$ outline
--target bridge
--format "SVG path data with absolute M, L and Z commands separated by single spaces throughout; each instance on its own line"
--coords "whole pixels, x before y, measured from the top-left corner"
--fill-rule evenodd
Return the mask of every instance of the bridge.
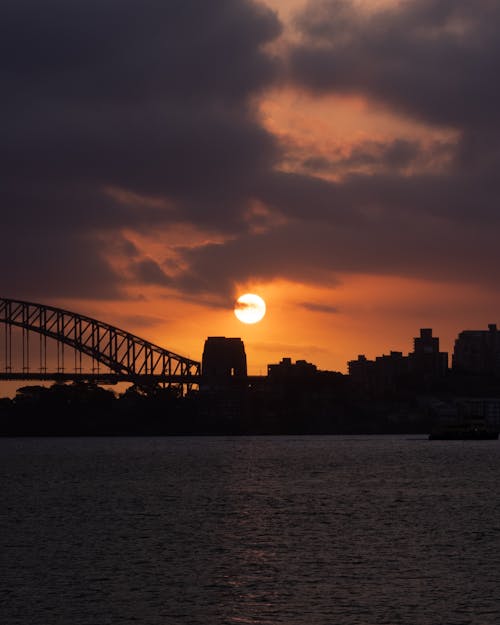
M 199 384 L 201 372 L 199 362 L 181 356 L 111 325 L 83 315 L 55 307 L 13 299 L 0 298 L 0 324 L 4 325 L 0 333 L 0 381 L 22 380 L 90 382 L 101 384 L 131 383 L 143 388 L 160 387 L 174 387 L 182 394 Z

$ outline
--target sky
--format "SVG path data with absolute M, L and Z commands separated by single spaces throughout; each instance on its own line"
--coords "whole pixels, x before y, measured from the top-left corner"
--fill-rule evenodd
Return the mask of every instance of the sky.
M 500 136 L 500 4 L 493 0 L 269 0 L 263 3 L 246 0 L 4 0 L 0 6 L 1 139 L 0 144 L 1 296 L 61 307 L 107 322 L 184 356 L 200 361 L 207 336 L 241 337 L 245 342 L 249 373 L 259 375 L 281 358 L 304 359 L 323 369 L 346 372 L 348 361 L 364 353 L 370 358 L 395 350 L 408 354 L 421 327 L 430 327 L 450 354 L 458 332 L 500 322 L 499 262 Z M 243 325 L 232 312 L 236 296 L 251 291 L 265 298 L 268 314 L 256 325 Z

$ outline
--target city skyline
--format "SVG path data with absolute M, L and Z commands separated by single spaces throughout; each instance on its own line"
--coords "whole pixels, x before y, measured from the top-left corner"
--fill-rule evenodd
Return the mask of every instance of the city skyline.
M 486 329 L 461 331 L 456 340 L 451 363 L 431 328 L 420 328 L 418 336 L 413 336 L 413 348 L 406 356 L 400 351 L 390 351 L 371 360 L 362 355 L 348 362 L 348 376 L 337 371 L 323 370 L 305 359 L 281 358 L 280 362 L 268 363 L 266 375 L 249 374 L 244 343 L 240 337 L 207 336 L 201 362 L 196 362 L 152 344 L 123 330 L 69 311 L 12 300 L 1 299 L 0 319 L 5 325 L 0 353 L 5 356 L 1 382 L 13 384 L 12 394 L 1 394 L 2 435 L 42 435 L 205 434 L 394 434 L 427 432 L 436 440 L 446 436 L 496 440 L 500 423 L 500 399 L 497 392 L 500 373 L 500 332 L 494 323 Z M 442 420 L 452 419 L 456 428 L 448 434 Z M 54 353 L 48 339 L 59 341 Z
M 257 377 L 248 365 L 245 344 L 241 337 L 209 336 L 205 339 L 201 359 L 193 360 L 134 335 L 124 328 L 118 328 L 80 313 L 38 304 L 2 298 L 0 302 L 0 318 L 3 328 L 0 338 L 0 370 L 3 395 L 14 395 L 20 387 L 41 381 L 45 384 L 52 382 L 91 382 L 103 385 L 159 385 L 179 385 L 187 391 L 200 383 L 200 388 L 215 376 L 256 379 L 265 377 L 261 371 Z M 364 385 L 375 383 L 381 388 L 388 383 L 392 385 L 398 379 L 444 380 L 448 374 L 480 376 L 492 383 L 500 374 L 500 331 L 493 322 L 487 328 L 460 331 L 455 339 L 452 352 L 442 351 L 439 336 L 435 336 L 432 328 L 419 328 L 419 336 L 413 336 L 413 348 L 404 355 L 402 350 L 385 350 L 371 359 L 360 353 L 347 362 L 347 372 L 354 382 Z M 267 375 L 276 370 L 312 371 L 343 376 L 341 371 L 324 369 L 304 357 L 293 359 L 285 353 L 278 362 L 268 362 L 266 366 Z
M 6 1 L 0 9 L 4 75 L 1 212 L 2 230 L 0 295 L 78 311 L 199 361 L 206 336 L 238 336 L 244 340 L 251 374 L 258 375 L 283 356 L 315 362 L 320 369 L 347 373 L 347 363 L 362 352 L 370 359 L 391 350 L 408 351 L 417 328 L 431 327 L 449 354 L 459 332 L 499 322 L 500 294 L 497 288 L 500 253 L 497 243 L 500 144 L 497 75 L 500 53 L 497 41 L 500 8 L 488 1 L 394 0 L 285 0 L 164 3 L 104 0 L 99 3 L 53 1 L 41 11 L 37 3 Z M 232 314 L 236 298 L 247 291 L 263 297 L 268 309 L 261 322 L 246 327 Z

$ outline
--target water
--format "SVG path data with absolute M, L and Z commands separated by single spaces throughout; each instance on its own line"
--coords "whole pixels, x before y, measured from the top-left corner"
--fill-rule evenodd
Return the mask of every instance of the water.
M 0 622 L 4 625 L 100 625 L 115 624 L 174 625 L 279 624 L 294 625 L 439 625 L 497 625 L 500 621 L 499 573 L 500 569 L 500 443 L 496 441 L 428 441 L 421 437 L 317 437 L 167 438 L 33 438 L 0 440 L 1 485 L 0 538 Z

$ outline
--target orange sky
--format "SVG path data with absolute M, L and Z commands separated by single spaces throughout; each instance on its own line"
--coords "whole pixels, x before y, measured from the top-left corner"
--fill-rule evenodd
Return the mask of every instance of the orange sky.
M 418 336 L 420 327 L 432 327 L 435 335 L 441 339 L 441 350 L 451 353 L 456 335 L 463 329 L 486 329 L 489 323 L 495 323 L 500 297 L 486 288 L 471 285 L 464 297 L 464 286 L 403 278 L 352 274 L 340 276 L 338 285 L 328 289 L 281 281 L 275 282 L 242 284 L 237 292 L 256 292 L 266 300 L 267 314 L 261 322 L 249 326 L 237 320 L 233 311 L 233 301 L 228 301 L 226 308 L 208 307 L 203 303 L 178 299 L 173 294 L 170 300 L 156 298 L 153 292 L 135 301 L 117 303 L 61 302 L 61 306 L 115 325 L 181 355 L 200 361 L 204 342 L 208 336 L 241 337 L 245 343 L 249 373 L 253 375 L 265 375 L 269 364 L 278 362 L 284 357 L 307 360 L 326 370 L 347 371 L 347 362 L 362 353 L 371 358 L 393 350 L 407 353 L 413 349 L 413 337 Z

